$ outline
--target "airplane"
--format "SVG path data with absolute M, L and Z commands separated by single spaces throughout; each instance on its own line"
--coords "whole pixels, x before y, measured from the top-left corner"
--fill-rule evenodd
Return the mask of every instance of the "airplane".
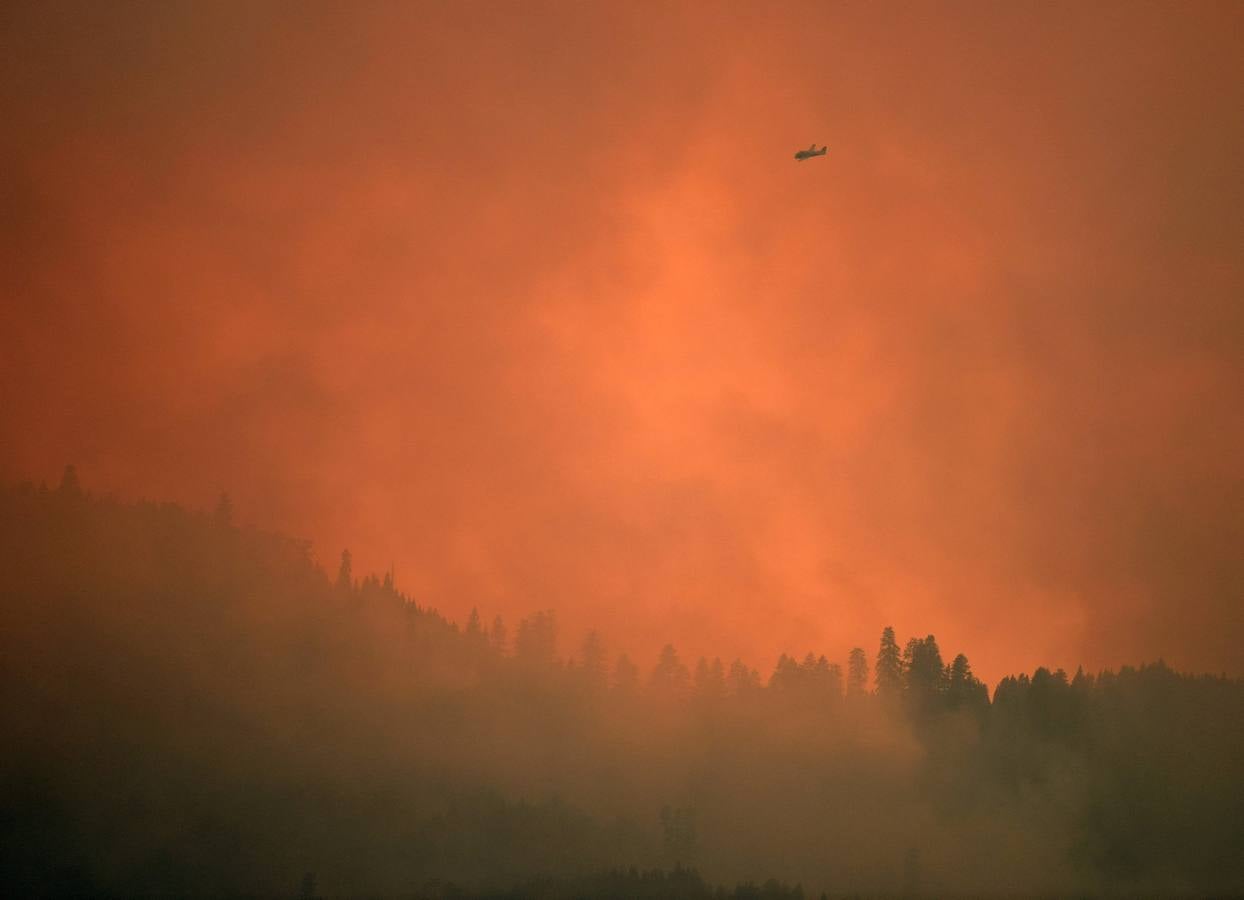
M 827 145 L 822 147 L 818 151 L 814 142 L 809 149 L 798 151 L 794 156 L 796 161 L 803 161 L 810 158 L 818 156 L 824 156 L 827 152 Z

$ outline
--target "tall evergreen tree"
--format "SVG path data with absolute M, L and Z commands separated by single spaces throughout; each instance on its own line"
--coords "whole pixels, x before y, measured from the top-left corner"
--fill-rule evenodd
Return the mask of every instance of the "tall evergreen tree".
M 823 692 L 827 695 L 831 702 L 841 700 L 843 695 L 843 679 L 841 666 L 836 663 L 829 663 L 823 655 L 818 660 L 818 671 L 822 680 Z
M 489 646 L 489 637 L 485 632 L 477 608 L 472 607 L 464 630 L 464 634 L 467 644 L 474 653 L 483 653 Z
M 768 682 L 768 688 L 773 691 L 784 693 L 794 693 L 800 680 L 800 665 L 794 658 L 782 653 Z
M 936 697 L 943 693 L 946 670 L 941 657 L 939 648 L 933 635 L 929 635 L 924 638 L 910 640 L 904 653 L 904 677 L 906 692 L 920 703 L 928 704 Z
M 947 668 L 946 683 L 947 702 L 953 708 L 969 705 L 979 707 L 988 706 L 988 690 L 973 674 L 966 656 L 960 652 Z
M 727 691 L 730 696 L 737 698 L 743 698 L 751 696 L 760 689 L 760 678 L 758 673 L 737 658 L 731 663 L 727 678 Z
M 662 649 L 657 663 L 650 677 L 650 684 L 655 690 L 676 694 L 684 693 L 689 686 L 690 674 L 686 666 L 681 662 L 675 649 L 671 644 L 666 644 Z
M 499 614 L 494 617 L 489 636 L 489 642 L 493 650 L 500 655 L 504 655 L 507 651 L 508 647 L 508 632 L 503 620 Z
M 349 550 L 345 548 L 342 552 L 341 559 L 335 585 L 339 591 L 348 592 L 353 589 L 352 562 L 352 556 Z
M 867 691 L 868 673 L 868 664 L 865 652 L 862 648 L 856 647 L 851 650 L 849 655 L 846 694 L 853 697 L 862 695 Z
M 76 498 L 82 496 L 82 492 L 75 465 L 66 465 L 63 471 L 62 478 L 57 490 L 59 495 L 63 497 Z
M 902 657 L 892 627 L 888 626 L 883 630 L 874 667 L 876 691 L 879 696 L 890 698 L 901 696 L 903 682 Z

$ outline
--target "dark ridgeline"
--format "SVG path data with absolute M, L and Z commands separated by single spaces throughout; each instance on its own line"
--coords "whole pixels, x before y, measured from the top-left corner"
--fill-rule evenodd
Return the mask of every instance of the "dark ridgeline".
M 239 528 L 227 495 L 210 514 L 91 497 L 69 468 L 58 487 L 0 489 L 0 552 L 4 580 L 0 686 L 4 709 L 0 876 L 9 896 L 138 896 L 783 897 L 829 895 L 1238 894 L 1244 891 L 1244 686 L 1237 679 L 1181 676 L 1160 663 L 1094 676 L 1046 670 L 1002 680 L 991 699 L 962 653 L 946 663 L 933 635 L 900 643 L 887 627 L 872 661 L 857 647 L 842 666 L 820 655 L 782 656 L 767 680 L 741 661 L 685 660 L 668 644 L 651 667 L 638 668 L 594 632 L 584 637 L 572 662 L 559 659 L 554 614 L 537 611 L 511 628 L 473 612 L 462 629 L 396 590 L 391 576 L 358 578 L 345 552 L 332 579 L 313 563 L 307 543 Z

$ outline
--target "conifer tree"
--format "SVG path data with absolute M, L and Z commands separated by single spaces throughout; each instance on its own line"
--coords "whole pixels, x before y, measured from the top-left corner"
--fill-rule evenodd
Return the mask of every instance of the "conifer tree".
M 948 704 L 953 708 L 968 705 L 988 705 L 988 693 L 986 688 L 973 674 L 966 656 L 960 652 L 946 668 L 946 691 Z
M 347 592 L 351 591 L 353 587 L 352 566 L 352 557 L 349 550 L 345 549 L 342 553 L 339 569 L 335 584 L 337 589 L 343 592 Z
M 879 696 L 889 698 L 898 697 L 902 693 L 903 674 L 902 659 L 892 626 L 887 626 L 883 631 L 874 667 L 876 691 Z
M 868 663 L 863 648 L 855 647 L 850 652 L 848 662 L 848 670 L 846 691 L 848 696 L 861 696 L 867 691 L 868 671 Z
M 493 650 L 500 655 L 504 655 L 507 651 L 508 647 L 508 634 L 507 629 L 501 616 L 497 614 L 494 618 L 489 635 L 489 642 Z
M 657 663 L 650 677 L 650 684 L 655 689 L 672 693 L 683 693 L 689 685 L 690 673 L 686 667 L 679 658 L 676 649 L 670 644 L 666 644 L 662 649 Z
M 736 698 L 742 698 L 750 696 L 760 688 L 760 679 L 758 673 L 737 658 L 731 664 L 727 678 L 727 687 L 729 695 Z
M 922 639 L 911 638 L 904 653 L 904 678 L 907 691 L 924 702 L 943 691 L 946 668 L 943 663 L 934 635 L 929 635 Z
M 843 695 L 843 681 L 841 665 L 830 662 L 822 655 L 818 660 L 818 672 L 824 692 L 831 701 L 839 701 Z
M 63 471 L 62 478 L 57 490 L 58 494 L 63 497 L 70 498 L 77 498 L 82 495 L 82 491 L 76 470 L 75 465 L 66 465 Z

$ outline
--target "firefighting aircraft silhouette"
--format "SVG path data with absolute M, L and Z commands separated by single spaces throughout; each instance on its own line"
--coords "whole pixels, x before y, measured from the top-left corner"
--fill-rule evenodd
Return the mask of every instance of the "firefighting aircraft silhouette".
M 827 152 L 827 144 L 817 151 L 815 141 L 809 149 L 798 151 L 794 156 L 795 160 L 801 162 L 807 159 L 819 156 L 824 156 Z

